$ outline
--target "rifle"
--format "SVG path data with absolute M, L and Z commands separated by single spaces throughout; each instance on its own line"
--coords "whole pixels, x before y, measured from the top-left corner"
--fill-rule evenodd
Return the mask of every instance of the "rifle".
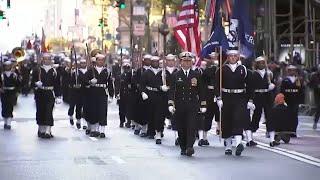
M 93 78 L 95 78 L 95 74 L 93 64 L 91 61 L 90 56 L 90 52 L 88 44 L 86 43 L 87 58 L 87 62 L 90 62 L 91 65 Z
M 165 85 L 167 85 L 166 80 L 166 61 L 164 57 L 163 61 L 162 72 L 162 81 L 163 85 L 167 86 Z
M 78 86 L 78 71 L 77 58 L 75 46 L 73 44 L 73 48 L 72 46 L 73 50 L 73 51 L 75 66 L 75 82 L 76 80 L 75 85 Z M 72 64 L 71 65 L 72 67 Z

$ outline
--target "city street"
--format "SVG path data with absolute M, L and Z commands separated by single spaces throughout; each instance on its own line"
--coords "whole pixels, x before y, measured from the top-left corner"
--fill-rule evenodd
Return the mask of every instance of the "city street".
M 266 146 L 262 128 L 261 132 L 256 134 L 260 145 L 255 148 L 246 148 L 242 157 L 225 156 L 223 144 L 219 142 L 219 138 L 212 134 L 208 137 L 211 145 L 207 147 L 195 147 L 196 153 L 192 158 L 181 156 L 179 148 L 174 146 L 174 138 L 172 130 L 166 130 L 162 145 L 156 145 L 154 140 L 144 139 L 133 135 L 132 130 L 118 128 L 118 113 L 115 101 L 109 106 L 107 135 L 106 139 L 89 138 L 83 131 L 70 126 L 67 117 L 67 106 L 62 104 L 57 105 L 54 112 L 56 119 L 53 131 L 55 138 L 51 140 L 39 139 L 36 135 L 35 110 L 32 94 L 28 97 L 19 97 L 19 102 L 15 112 L 16 118 L 11 131 L 3 130 L 3 121 L 0 122 L 0 180 L 29 179 L 48 179 L 52 180 L 73 179 L 114 179 L 125 180 L 130 179 L 134 180 L 161 179 L 209 179 L 230 180 L 235 179 L 239 180 L 262 179 L 285 179 L 298 180 L 302 179 L 317 180 L 320 176 L 320 160 L 309 155 L 319 158 L 319 144 L 313 144 L 320 139 L 319 131 L 313 131 L 313 143 L 305 143 L 310 135 L 300 133 L 300 137 L 292 142 L 292 144 L 284 145 L 272 149 Z M 299 128 L 309 127 L 306 121 Z M 303 151 L 299 153 L 299 146 L 304 146 Z M 288 152 L 281 151 L 286 148 Z

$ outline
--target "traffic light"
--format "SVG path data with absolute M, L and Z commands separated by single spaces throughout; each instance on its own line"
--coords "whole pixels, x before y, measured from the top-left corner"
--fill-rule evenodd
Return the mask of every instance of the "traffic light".
M 5 12 L 1 10 L 0 11 L 0 20 L 6 19 L 5 14 Z
M 125 0 L 116 0 L 116 2 L 115 7 L 119 7 L 121 9 L 125 9 L 126 7 Z
M 10 0 L 7 0 L 7 8 L 11 8 L 11 4 Z
M 103 26 L 103 19 L 101 18 L 100 17 L 98 26 L 101 27 Z

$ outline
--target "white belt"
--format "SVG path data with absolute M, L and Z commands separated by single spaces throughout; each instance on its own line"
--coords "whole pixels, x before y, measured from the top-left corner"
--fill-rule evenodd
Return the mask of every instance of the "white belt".
M 152 91 L 157 92 L 160 91 L 156 88 L 151 87 L 147 86 L 146 89 Z
M 285 89 L 285 92 L 292 93 L 298 93 L 299 90 L 297 89 Z
M 14 90 L 16 88 L 14 87 L 3 87 L 3 90 Z
M 265 93 L 269 92 L 268 89 L 256 89 L 255 92 L 258 93 Z
M 106 84 L 96 84 L 92 85 L 93 87 L 106 88 L 107 87 Z
M 243 93 L 247 91 L 244 89 L 228 89 L 222 88 L 222 92 L 236 94 Z
M 214 86 L 207 86 L 208 89 L 213 90 L 214 90 Z

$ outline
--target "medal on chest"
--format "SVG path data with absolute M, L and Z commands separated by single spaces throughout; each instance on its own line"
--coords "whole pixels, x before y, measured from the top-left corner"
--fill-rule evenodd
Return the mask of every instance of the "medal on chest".
M 191 86 L 197 86 L 197 79 L 196 78 L 192 78 L 191 81 Z

